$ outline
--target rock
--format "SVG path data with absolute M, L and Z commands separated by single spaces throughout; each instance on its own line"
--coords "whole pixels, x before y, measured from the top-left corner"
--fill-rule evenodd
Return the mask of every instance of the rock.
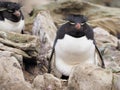
M 7 46 L 10 46 L 15 48 L 20 49 L 26 52 L 29 51 L 29 54 L 27 55 L 34 56 L 38 56 L 35 54 L 39 51 L 36 51 L 39 49 L 40 45 L 40 43 L 38 43 L 38 38 L 34 36 L 28 35 L 19 34 L 11 32 L 6 32 L 0 31 L 0 42 Z
M 17 89 L 24 90 L 34 90 L 29 83 L 25 82 L 21 82 L 23 81 L 19 82 L 21 81 L 16 82 L 18 81 L 14 82 L 10 82 L 6 84 L 8 85 L 4 85 L 0 87 L 0 90 L 19 90 Z
M 120 7 L 120 1 L 118 0 L 113 0 L 115 1 L 112 0 L 111 5 L 113 7 Z
M 33 82 L 33 87 L 37 90 L 44 90 L 45 86 L 44 76 L 42 75 L 40 75 L 36 77 Z
M 112 86 L 112 72 L 110 70 L 106 70 L 95 66 L 94 65 L 90 65 L 86 64 L 87 65 L 82 65 L 75 67 L 70 76 L 68 83 L 68 89 L 66 90 L 111 90 Z
M 120 63 L 119 62 L 120 54 L 118 50 L 119 45 L 118 47 L 119 40 L 114 36 L 110 34 L 110 33 L 99 27 L 95 28 L 94 27 L 94 32 L 96 43 L 97 41 L 97 46 L 98 46 L 103 56 L 106 68 L 108 68 L 112 70 L 112 72 L 119 72 L 120 70 Z
M 100 27 L 104 29 L 109 32 L 109 33 L 114 35 L 118 37 L 119 39 L 120 37 L 120 29 L 119 31 L 120 27 L 119 23 L 120 25 L 119 20 L 120 18 L 116 16 L 113 16 L 109 17 L 109 16 L 105 18 L 100 18 L 93 20 L 89 21 L 90 25 L 94 27 Z M 116 13 L 116 15 L 117 15 L 117 14 Z
M 18 90 L 19 87 L 21 90 L 32 90 L 31 85 L 30 85 L 26 82 L 25 81 L 23 74 L 22 69 L 19 63 L 15 57 L 11 55 L 13 54 L 12 53 L 8 51 L 0 51 L 0 58 L 1 56 L 0 63 L 0 90 Z
M 47 43 L 50 42 L 48 43 L 53 44 L 53 40 L 55 39 L 55 33 L 57 29 L 56 26 L 55 26 L 53 21 L 50 15 L 49 11 L 40 11 L 37 16 L 34 22 L 33 28 L 32 31 L 33 33 L 31 34 L 38 36 L 39 37 L 41 42 L 43 43 Z
M 113 86 L 112 90 L 120 90 L 120 74 L 114 74 L 113 81 Z
M 24 72 L 28 72 L 29 72 L 30 76 L 31 78 L 31 76 L 34 77 L 39 73 L 43 72 L 40 70 L 43 69 L 44 68 L 39 67 L 38 63 L 37 62 L 38 59 L 37 58 L 40 51 L 40 45 L 41 47 L 39 40 L 39 38 L 35 36 L 23 34 L 19 34 L 11 32 L 6 32 L 0 31 L 0 48 L 1 52 L 4 52 L 5 50 L 5 53 L 0 55 L 2 56 L 7 55 L 7 52 L 10 52 L 11 53 L 11 57 L 12 56 L 18 60 Z M 29 77 L 29 76 L 25 75 L 25 79 Z M 39 68 L 40 68 L 42 69 L 39 70 Z M 28 78 L 27 80 L 29 81 Z M 27 73 L 23 73 L 25 74 Z M 30 81 L 32 81 L 31 79 Z
M 19 49 L 6 46 L 1 43 L 0 44 L 0 50 L 5 51 L 13 52 L 13 54 L 14 56 L 19 55 L 23 56 L 24 57 L 30 58 L 30 56 L 25 52 Z
M 66 86 L 67 81 L 61 80 L 55 77 L 51 74 L 45 74 L 43 75 L 39 75 L 34 79 L 33 86 L 36 90 L 45 90 L 43 89 L 48 90 L 64 90 L 64 89 Z
M 45 74 L 44 77 L 46 84 L 45 88 L 46 86 L 47 88 L 53 90 L 51 89 L 55 90 L 53 89 L 57 90 L 61 90 L 62 88 L 62 84 L 60 79 L 54 77 L 53 75 Z
M 4 55 L 2 56 L 1 57 L 1 61 L 0 62 L 1 66 L 0 64 L 1 70 L 0 68 L 1 74 L 0 76 L 3 77 L 0 79 L 4 79 L 3 80 L 7 78 L 9 82 L 9 80 L 12 80 L 14 81 L 19 80 L 24 81 L 24 77 L 22 71 L 22 69 L 19 63 L 16 58 L 12 56 L 12 53 L 6 51 L 0 52 L 0 54 Z M 5 81 L 7 82 L 7 80 Z
M 19 1 L 21 4 L 22 2 L 23 7 L 22 8 L 23 13 L 25 17 L 25 19 L 29 17 L 29 14 L 34 8 L 39 7 L 42 5 L 45 5 L 51 2 L 53 0 L 43 0 L 45 1 L 41 0 L 36 0 L 32 1 L 26 0 L 16 0 Z M 14 0 L 12 0 L 12 1 L 13 1 Z
M 112 70 L 112 72 L 116 72 L 116 73 L 120 71 L 120 63 L 119 62 L 120 54 L 118 50 L 112 47 L 107 47 L 103 49 L 105 50 L 104 51 L 103 55 L 105 63 L 106 68 L 108 68 Z
M 11 51 L 16 49 L 9 48 L 11 49 L 9 49 L 5 49 L 7 50 L 0 51 L 1 55 L 0 53 L 0 57 L 7 57 L 5 56 L 9 57 L 12 56 L 16 58 L 20 65 L 23 66 L 23 56 L 15 53 Z M 0 50 L 2 50 L 1 47 L 2 47 L 7 47 L 2 44 L 2 46 L 1 45 L 0 43 Z M 10 50 L 10 51 L 9 52 L 9 50 Z
M 99 0 L 101 1 L 95 0 L 84 0 L 87 1 L 97 4 L 103 5 L 111 7 L 120 7 L 120 1 L 118 0 Z
M 23 34 L 19 34 L 11 32 L 4 32 L 1 31 L 0 33 L 1 41 L 3 44 L 15 47 L 15 48 L 19 48 L 23 50 L 27 50 L 25 51 L 30 50 L 36 50 L 39 48 L 37 47 L 41 45 L 38 43 L 38 38 L 34 36 Z M 4 41 L 3 38 L 1 36 L 3 33 L 5 34 Z M 8 43 L 7 41 L 8 39 Z
M 90 3 L 80 0 L 60 0 L 57 2 L 51 3 L 47 5 L 47 9 L 51 11 L 52 12 L 54 12 L 51 14 L 58 14 L 65 15 L 71 13 L 79 14 L 83 14 L 89 16 L 89 18 L 93 20 L 93 18 L 96 19 L 100 19 L 98 18 L 103 16 L 103 18 L 106 17 L 120 16 L 119 15 L 120 12 L 116 10 L 120 10 L 117 8 L 111 8 L 98 5 Z M 111 9 L 115 11 L 111 12 Z M 63 17 L 59 17 L 57 18 L 61 18 Z M 55 18 L 58 16 L 53 17 Z M 97 9 L 97 10 L 95 9 L 96 7 Z M 110 16 L 107 15 L 109 14 Z
M 94 33 L 94 37 L 96 41 L 98 46 L 103 47 L 112 46 L 113 47 L 117 47 L 118 45 L 118 40 L 115 36 L 111 35 L 108 31 L 107 33 L 107 30 L 104 29 L 99 27 L 97 27 L 93 29 Z
M 41 46 L 39 50 L 40 50 L 38 58 L 38 62 L 39 60 L 40 62 L 41 63 L 37 62 L 41 65 L 39 66 L 45 66 L 45 68 L 48 68 L 48 59 L 50 52 L 51 48 L 53 45 L 53 44 L 55 37 L 57 28 L 56 27 L 54 24 L 54 23 L 51 17 L 49 12 L 47 11 L 39 11 L 39 12 L 36 18 L 35 19 L 32 31 L 32 34 L 39 37 L 39 39 Z M 44 69 L 43 71 L 45 71 Z

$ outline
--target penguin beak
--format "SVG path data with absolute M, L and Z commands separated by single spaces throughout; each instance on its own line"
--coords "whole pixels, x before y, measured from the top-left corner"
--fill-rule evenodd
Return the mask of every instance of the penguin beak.
M 13 14 L 18 17 L 20 16 L 20 11 L 16 10 Z
M 80 23 L 76 23 L 75 27 L 78 31 L 81 27 L 81 24 Z

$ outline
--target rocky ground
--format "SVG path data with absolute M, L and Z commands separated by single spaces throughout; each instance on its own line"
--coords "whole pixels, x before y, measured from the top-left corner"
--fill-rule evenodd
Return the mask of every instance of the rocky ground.
M 120 33 L 120 9 L 118 8 L 114 8 L 102 6 L 80 0 L 52 0 L 50 1 L 46 0 L 42 2 L 37 3 L 37 1 L 37 0 L 34 3 L 29 2 L 30 8 L 26 9 L 27 5 L 26 4 L 27 0 L 23 1 L 17 0 L 20 2 L 24 3 L 23 11 L 25 16 L 26 25 L 25 28 L 25 33 L 27 33 L 23 35 L 10 32 L 8 32 L 0 31 L 0 57 L 1 55 L 0 64 L 0 90 L 18 90 L 20 87 L 20 90 L 120 90 L 120 59 L 119 61 L 120 55 L 120 40 L 116 37 L 119 37 Z M 66 22 L 64 19 L 68 14 L 82 14 L 87 16 L 88 18 L 88 24 L 92 26 L 94 31 L 95 37 L 95 39 L 99 48 L 102 53 L 103 57 L 105 61 L 106 69 L 103 69 L 99 67 L 88 65 L 79 65 L 75 67 L 70 76 L 69 80 L 63 80 L 59 79 L 60 74 L 55 69 L 53 64 L 52 70 L 53 69 L 52 73 L 50 74 L 47 73 L 48 67 L 48 60 L 55 35 L 56 30 L 60 27 L 60 25 Z M 30 16 L 27 14 L 33 9 L 32 15 Z M 36 6 L 33 11 L 34 8 L 35 4 Z M 27 12 L 24 11 L 26 10 Z

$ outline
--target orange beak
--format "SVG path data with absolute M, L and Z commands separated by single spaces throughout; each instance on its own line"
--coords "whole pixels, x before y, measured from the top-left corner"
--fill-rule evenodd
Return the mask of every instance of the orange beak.
M 16 10 L 13 14 L 18 17 L 20 16 L 20 11 L 18 11 Z
M 80 23 L 77 23 L 75 26 L 75 27 L 78 31 L 81 27 Z

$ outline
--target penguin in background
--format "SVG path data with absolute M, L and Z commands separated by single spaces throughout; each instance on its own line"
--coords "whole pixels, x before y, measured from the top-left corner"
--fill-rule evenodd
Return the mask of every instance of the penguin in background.
M 24 17 L 21 10 L 20 11 L 21 5 L 19 3 L 9 2 L 4 1 L 0 1 L 0 30 L 11 32 L 22 33 L 23 35 L 24 23 Z
M 81 63 L 88 63 L 98 65 L 98 64 L 103 68 L 105 68 L 104 62 L 101 54 L 97 46 L 96 45 L 94 37 L 94 33 L 92 29 L 86 22 L 87 22 L 87 18 L 83 15 L 68 15 L 68 17 L 66 19 L 68 22 L 61 26 L 59 30 L 57 32 L 52 51 L 50 58 L 49 66 L 48 71 L 49 74 L 51 70 L 51 61 L 54 53 L 55 55 L 55 66 L 57 69 L 62 75 L 61 79 L 68 79 L 69 76 L 73 67 Z M 99 61 L 98 59 L 99 57 Z

